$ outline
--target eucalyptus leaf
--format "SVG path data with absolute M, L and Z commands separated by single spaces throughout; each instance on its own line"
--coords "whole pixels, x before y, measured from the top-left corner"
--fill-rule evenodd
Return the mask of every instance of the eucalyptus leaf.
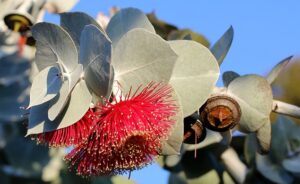
M 180 103 L 181 102 L 178 96 L 175 91 L 174 91 L 172 95 L 174 101 L 178 103 L 177 105 L 178 107 L 178 111 L 175 117 L 176 123 L 171 131 L 171 134 L 169 135 L 167 140 L 162 142 L 162 150 L 161 154 L 164 155 L 178 155 L 180 152 L 183 139 L 184 129 L 183 116 L 182 107 Z
M 20 108 L 25 106 L 28 105 L 29 99 L 28 89 L 29 85 L 30 85 L 28 80 L 24 79 L 25 80 L 21 83 L 15 83 L 7 87 L 1 86 L 0 87 L 0 121 L 8 122 L 17 121 L 24 119 L 23 115 L 25 114 L 25 111 Z
M 117 12 L 111 19 L 107 26 L 107 27 L 106 31 L 113 44 L 114 49 L 115 47 L 121 38 L 129 31 L 136 28 L 142 28 L 150 32 L 155 33 L 154 27 L 152 25 L 145 14 L 138 9 L 134 8 L 126 8 Z
M 267 80 L 257 75 L 247 75 L 236 78 L 228 85 L 227 93 L 233 97 L 239 104 L 241 108 L 242 113 L 240 122 L 238 125 L 238 129 L 243 132 L 247 133 L 256 131 L 263 126 L 265 122 L 269 120 L 269 116 L 272 110 L 273 98 L 272 91 L 270 86 Z
M 93 25 L 95 26 L 102 31 L 104 30 L 100 27 L 100 26 L 95 20 L 95 19 L 84 13 L 80 12 L 67 12 L 69 13 L 64 13 L 60 14 L 60 23 L 63 28 L 69 33 L 73 40 L 78 50 L 79 50 L 80 44 L 81 34 L 85 27 L 85 26 L 89 25 Z M 59 4 L 64 4 L 62 3 L 61 3 Z
M 281 167 L 278 165 L 273 164 L 269 156 L 265 155 L 265 156 L 258 154 L 256 154 L 256 165 L 258 170 L 263 176 L 267 178 L 271 181 L 276 183 L 285 184 L 289 184 L 293 182 L 293 177 Z
M 44 146 L 38 146 L 33 142 L 29 139 L 21 136 L 16 136 L 15 138 L 10 140 L 6 146 L 4 150 L 5 155 L 7 158 L 10 164 L 22 177 L 27 178 L 29 177 L 38 178 L 41 176 L 41 172 L 42 168 L 46 166 L 49 160 L 48 152 L 48 148 Z
M 52 13 L 61 13 L 69 11 L 77 4 L 79 0 L 69 0 L 63 3 L 62 4 L 60 0 L 47 0 L 45 6 L 46 10 Z
M 233 28 L 231 25 L 230 27 L 222 36 L 212 47 L 211 49 L 210 49 L 213 54 L 217 60 L 219 64 L 220 65 L 221 65 L 229 50 L 231 46 L 233 40 L 234 32 Z
M 49 66 L 55 65 L 57 62 L 63 69 L 62 73 L 69 73 L 73 71 L 78 63 L 78 55 L 75 44 L 69 34 L 63 29 L 61 27 L 54 24 L 47 23 L 39 23 L 35 24 L 32 28 L 32 34 L 36 41 L 37 41 L 36 45 L 37 49 L 36 54 L 36 60 L 37 66 L 40 71 Z
M 60 89 L 63 82 L 62 79 L 59 69 L 55 66 L 49 66 L 44 69 L 39 73 L 35 76 L 31 87 L 30 98 L 30 102 L 29 107 L 36 106 L 34 105 L 39 105 L 52 99 L 57 95 Z
M 169 43 L 171 47 L 175 52 L 179 56 L 175 65 L 171 78 L 170 83 L 174 88 L 178 95 L 181 101 L 183 110 L 184 117 L 186 117 L 197 111 L 197 109 L 203 105 L 213 90 L 214 87 L 219 75 L 219 68 L 217 62 L 213 56 L 207 48 L 196 42 L 183 40 L 179 40 L 177 41 L 170 41 Z
M 69 126 L 75 123 L 82 118 L 89 108 L 92 98 L 92 97 L 88 89 L 84 80 L 80 80 L 76 85 L 73 90 L 69 101 L 64 110 L 54 121 L 50 121 L 47 114 L 49 106 L 49 102 L 36 106 L 32 107 L 30 110 L 29 122 L 27 135 L 33 134 L 37 134 L 45 132 L 49 132 L 58 129 L 64 128 Z
M 288 159 L 283 160 L 282 164 L 284 168 L 285 169 L 290 172 L 298 175 L 300 174 L 300 155 L 297 155 L 297 156 L 290 158 L 286 158 Z
M 257 130 L 256 135 L 259 151 L 260 153 L 265 154 L 269 152 L 271 143 L 271 124 L 270 120 L 266 120 L 266 121 L 262 127 L 261 127 Z
M 182 29 L 180 30 L 174 30 L 170 32 L 167 39 L 170 40 L 186 40 L 187 38 L 187 36 L 191 38 L 188 39 L 193 40 L 208 48 L 210 44 L 209 42 L 204 36 L 189 29 Z M 191 35 L 189 36 L 187 35 Z
M 152 82 L 163 82 L 167 83 L 170 79 L 177 56 L 176 54 L 169 45 L 169 44 L 157 35 L 143 29 L 135 29 L 130 31 L 125 35 L 122 38 L 118 43 L 113 53 L 112 60 L 112 64 L 114 68 L 115 74 L 115 79 L 120 83 L 124 93 L 128 92 L 132 88 L 133 90 L 137 89 L 140 85 L 146 85 Z
M 8 55 L 0 59 L 0 85 L 3 85 L 8 86 L 16 82 L 18 82 L 22 80 L 26 77 L 27 77 L 29 73 L 30 65 L 29 60 L 27 60 L 23 58 L 18 56 L 17 53 L 13 53 L 15 54 Z
M 80 62 L 85 70 L 89 64 L 90 66 L 90 63 L 92 68 L 94 63 L 95 65 L 96 57 L 98 62 L 102 61 L 105 62 L 110 63 L 111 55 L 111 42 L 107 36 L 97 27 L 93 25 L 87 25 L 89 26 L 85 26 L 81 34 L 80 39 Z
M 279 74 L 289 62 L 293 57 L 294 56 L 290 56 L 284 59 L 280 62 L 274 67 L 273 68 L 268 74 L 266 78 L 267 78 L 267 81 L 271 84 L 273 83 Z
M 58 117 L 58 116 L 62 111 L 67 103 L 68 100 L 71 93 L 71 92 L 78 81 L 81 75 L 83 70 L 82 65 L 77 65 L 76 69 L 71 73 L 70 77 L 65 80 L 64 81 L 59 91 L 59 95 L 55 96 L 57 97 L 51 101 L 50 100 L 50 104 L 48 112 L 48 116 L 49 120 L 53 121 L 54 119 Z
M 223 73 L 222 77 L 223 83 L 225 87 L 229 87 L 227 86 L 236 78 L 241 76 L 237 73 L 233 71 L 227 71 Z

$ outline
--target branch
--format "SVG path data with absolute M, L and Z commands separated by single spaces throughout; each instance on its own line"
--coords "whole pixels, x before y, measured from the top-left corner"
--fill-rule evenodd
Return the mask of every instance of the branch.
M 285 115 L 300 119 L 300 107 L 283 102 L 277 100 L 273 100 L 273 105 L 272 109 L 274 113 L 275 111 L 276 113 Z

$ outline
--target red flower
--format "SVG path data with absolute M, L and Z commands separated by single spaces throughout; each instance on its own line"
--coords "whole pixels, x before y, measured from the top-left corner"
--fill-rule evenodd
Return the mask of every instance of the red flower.
M 166 140 L 171 128 L 175 122 L 174 116 L 177 111 L 177 105 L 172 98 L 172 88 L 167 85 L 151 83 L 139 92 L 139 89 L 132 95 L 130 91 L 124 98 L 121 94 L 119 100 L 113 98 L 111 102 L 100 105 L 96 108 L 96 124 L 87 140 L 83 142 L 72 151 L 65 158 L 71 163 L 71 167 L 76 167 L 78 174 L 86 176 L 109 175 L 122 173 L 143 167 L 152 162 L 154 157 L 159 155 L 162 141 Z
M 83 118 L 74 124 L 68 127 L 49 132 L 41 133 L 42 134 L 33 135 L 32 138 L 36 139 L 38 143 L 47 144 L 52 147 L 57 147 L 66 146 L 77 145 L 83 141 L 87 139 L 87 138 L 90 134 L 91 130 L 95 124 L 95 114 L 93 110 L 89 110 L 84 116 Z

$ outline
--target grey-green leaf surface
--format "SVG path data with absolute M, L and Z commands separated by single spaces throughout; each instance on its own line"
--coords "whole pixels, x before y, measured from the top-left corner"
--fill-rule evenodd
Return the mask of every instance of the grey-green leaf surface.
M 53 121 L 49 121 L 47 113 L 49 107 L 49 103 L 45 103 L 38 106 L 35 106 L 31 108 L 30 112 L 28 130 L 27 135 L 33 134 L 37 134 L 45 132 L 49 132 L 58 129 L 64 128 L 69 126 L 75 123 L 82 118 L 89 108 L 92 98 L 92 97 L 88 89 L 84 80 L 80 80 L 76 85 L 73 90 L 69 101 L 63 112 Z
M 257 75 L 247 75 L 236 78 L 228 85 L 227 93 L 237 100 L 241 108 L 242 116 L 239 124 L 238 125 L 238 129 L 243 132 L 247 133 L 249 132 L 253 132 L 257 130 L 264 125 L 265 122 L 269 120 L 269 117 L 272 110 L 273 99 L 271 87 L 266 79 Z
M 162 150 L 161 154 L 164 155 L 178 155 L 180 152 L 183 139 L 184 130 L 183 115 L 182 107 L 180 103 L 181 103 L 179 97 L 174 90 L 173 94 L 173 98 L 177 103 L 178 107 L 178 111 L 175 117 L 173 117 L 176 121 L 175 125 L 173 126 L 170 134 L 167 140 L 162 142 Z
M 276 165 L 274 164 L 269 156 L 265 155 L 256 154 L 256 165 L 258 170 L 263 176 L 267 178 L 271 181 L 276 183 L 285 184 L 289 184 L 293 182 L 293 177 L 281 167 L 278 165 Z
M 80 41 L 80 63 L 82 64 L 84 69 L 86 69 L 89 64 L 91 68 L 92 66 L 97 60 L 97 62 L 101 61 L 105 62 L 110 63 L 111 55 L 111 42 L 107 36 L 100 29 L 94 25 L 87 25 L 89 26 L 85 26 L 81 34 Z
M 113 44 L 113 47 L 115 47 L 121 38 L 129 31 L 136 28 L 142 28 L 149 31 L 150 32 L 155 33 L 154 27 L 152 25 L 144 13 L 139 10 L 135 8 L 125 8 L 116 13 L 111 19 L 107 26 L 107 27 L 106 31 Z
M 198 43 L 193 41 L 183 40 L 179 40 L 175 41 L 169 41 L 170 46 L 175 52 L 178 56 L 171 78 L 170 83 L 172 85 L 179 96 L 182 105 L 184 117 L 188 116 L 195 112 L 200 107 L 203 105 L 211 93 L 219 76 L 219 67 L 217 62 L 209 50 L 205 47 Z
M 233 28 L 231 25 L 230 27 L 222 36 L 212 47 L 211 49 L 210 49 L 213 54 L 217 60 L 219 64 L 220 65 L 221 65 L 229 50 L 231 46 L 233 40 L 234 32 Z
M 28 62 L 30 61 L 18 56 L 17 53 L 0 58 L 0 85 L 4 85 L 7 86 L 20 81 L 24 78 L 29 75 L 30 63 Z
M 227 71 L 223 73 L 222 77 L 223 83 L 225 87 L 229 87 L 227 86 L 236 78 L 241 76 L 237 73 L 233 71 Z
M 7 122 L 15 122 L 24 119 L 23 115 L 25 114 L 25 111 L 20 109 L 22 107 L 26 107 L 24 106 L 28 105 L 29 99 L 28 89 L 29 85 L 30 85 L 28 79 L 23 79 L 25 80 L 20 83 L 15 83 L 7 87 L 3 86 L 0 86 L 0 121 Z
M 283 160 L 282 164 L 284 168 L 288 171 L 298 175 L 300 174 L 300 155 L 297 155 L 297 156 L 290 158 L 286 158 L 288 159 Z
M 269 152 L 271 143 L 271 124 L 270 120 L 266 120 L 266 121 L 263 125 L 263 126 L 258 129 L 256 133 L 256 137 L 258 145 L 258 150 L 261 154 L 265 154 Z
M 100 26 L 95 20 L 95 19 L 84 13 L 80 12 L 67 12 L 69 13 L 64 13 L 60 14 L 60 19 L 61 17 L 60 23 L 63 28 L 69 33 L 73 40 L 78 50 L 79 50 L 80 44 L 81 34 L 85 27 L 85 26 L 89 25 L 93 25 L 97 27 L 99 29 L 103 31 L 103 30 Z
M 67 103 L 68 100 L 71 93 L 71 92 L 78 81 L 81 75 L 83 70 L 82 65 L 77 65 L 76 69 L 70 74 L 69 78 L 65 79 L 59 91 L 59 95 L 55 96 L 57 97 L 51 101 L 50 100 L 50 104 L 48 112 L 48 116 L 49 120 L 53 121 L 62 111 Z
M 54 24 L 46 23 L 37 23 L 32 28 L 32 34 L 37 42 L 36 47 L 37 47 L 36 56 L 36 62 L 39 70 L 41 70 L 48 66 L 51 66 L 57 63 L 62 66 L 64 71 L 60 72 L 68 73 L 72 72 L 76 67 L 78 63 L 78 55 L 77 50 L 73 41 L 69 34 L 63 29 L 61 27 Z
M 168 83 L 170 79 L 172 74 L 173 68 L 177 59 L 177 55 L 172 49 L 167 42 L 157 35 L 143 29 L 135 29 L 130 31 L 125 35 L 122 38 L 117 45 L 113 53 L 112 60 L 112 64 L 114 68 L 115 74 L 115 79 L 120 83 L 124 93 L 126 94 L 131 88 L 134 90 L 141 85 L 146 85 L 152 82 L 163 82 Z
M 39 105 L 52 99 L 57 95 L 60 89 L 63 82 L 62 79 L 59 69 L 55 66 L 49 66 L 44 69 L 34 77 L 33 82 L 31 87 L 30 98 L 30 102 L 29 107 L 36 106 L 34 105 Z
M 279 74 L 285 67 L 293 57 L 294 56 L 289 56 L 291 57 L 288 57 L 284 59 L 280 62 L 274 67 L 273 68 L 268 74 L 267 77 L 266 77 L 269 83 L 272 84 L 275 80 Z

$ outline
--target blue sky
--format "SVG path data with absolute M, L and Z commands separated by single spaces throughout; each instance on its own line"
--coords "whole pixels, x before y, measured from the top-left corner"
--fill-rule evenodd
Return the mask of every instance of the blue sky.
M 299 12 L 300 0 L 253 0 L 249 1 L 233 0 L 188 0 L 182 1 L 150 0 L 81 0 L 73 10 L 85 12 L 94 17 L 101 11 L 107 13 L 111 6 L 126 7 L 134 7 L 139 8 L 145 12 L 155 11 L 158 17 L 181 28 L 190 28 L 204 35 L 213 43 L 232 25 L 235 31 L 234 40 L 231 49 L 221 67 L 221 72 L 233 70 L 241 74 L 247 74 L 252 73 L 264 75 L 276 64 L 281 60 L 291 55 L 299 56 L 300 50 L 300 16 Z M 133 172 L 131 176 L 136 181 L 141 184 L 166 184 L 168 173 L 155 164 L 142 170 Z M 58 16 L 46 15 L 46 21 L 54 22 L 58 23 Z

